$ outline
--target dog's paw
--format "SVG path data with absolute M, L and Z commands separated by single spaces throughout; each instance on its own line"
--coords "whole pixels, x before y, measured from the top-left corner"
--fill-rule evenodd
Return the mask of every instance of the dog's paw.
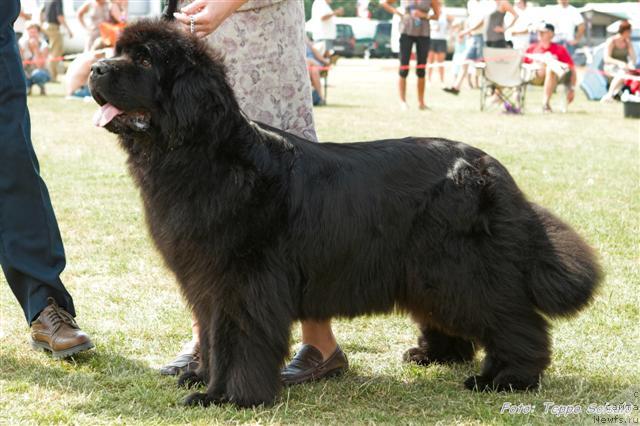
M 192 370 L 188 370 L 181 375 L 178 379 L 177 383 L 179 387 L 190 388 L 198 386 L 204 385 L 205 383 L 202 377 L 195 372 L 197 371 Z
M 529 377 L 521 377 L 509 374 L 499 374 L 493 381 L 494 385 L 493 388 L 497 391 L 504 391 L 509 392 L 534 390 L 539 387 L 539 376 Z
M 227 398 L 223 396 L 214 397 L 206 393 L 195 392 L 189 395 L 183 399 L 182 404 L 185 406 L 194 407 L 199 406 L 206 407 L 212 405 L 221 405 L 229 402 Z
M 403 361 L 406 363 L 413 363 L 424 366 L 427 366 L 435 362 L 429 357 L 427 348 L 421 347 L 420 346 L 408 349 L 403 355 Z
M 472 376 L 465 380 L 464 384 L 467 389 L 475 391 L 490 392 L 507 392 L 524 391 L 536 389 L 539 387 L 539 379 L 536 377 L 523 378 L 512 375 L 498 375 L 496 378 L 492 379 L 486 376 L 478 375 L 476 376 Z
M 183 405 L 192 407 L 199 406 L 206 407 L 210 405 L 215 401 L 211 398 L 205 393 L 200 393 L 196 392 L 189 395 L 182 401 Z
M 483 392 L 490 391 L 495 391 L 493 381 L 490 377 L 480 375 L 476 375 L 468 378 L 464 381 L 465 388 L 474 391 L 479 391 Z

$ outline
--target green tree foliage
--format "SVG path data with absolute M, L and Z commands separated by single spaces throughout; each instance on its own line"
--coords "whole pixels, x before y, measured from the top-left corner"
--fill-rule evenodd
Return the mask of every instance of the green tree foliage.
M 368 6 L 368 9 L 371 15 L 372 19 L 383 20 L 389 20 L 392 18 L 392 14 L 391 14 L 381 7 L 379 2 L 376 0 L 371 0 Z
M 311 13 L 311 9 L 313 0 L 304 0 L 305 19 L 305 21 L 308 21 L 310 19 Z
M 357 0 L 333 0 L 330 6 L 334 9 L 341 7 L 345 8 L 344 9 L 344 17 L 352 17 L 357 16 L 356 10 L 357 8 Z M 305 12 L 305 20 L 309 20 L 311 16 L 311 9 L 313 0 L 304 0 Z

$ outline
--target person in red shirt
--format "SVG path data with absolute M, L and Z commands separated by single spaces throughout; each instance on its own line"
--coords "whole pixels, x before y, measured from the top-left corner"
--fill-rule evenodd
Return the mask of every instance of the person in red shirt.
M 558 84 L 563 84 L 567 87 L 566 96 L 567 104 L 571 103 L 575 96 L 576 75 L 574 62 L 566 48 L 561 45 L 552 42 L 555 29 L 553 25 L 546 23 L 538 31 L 538 36 L 539 42 L 531 45 L 527 48 L 524 61 L 527 63 L 536 63 L 541 66 L 536 70 L 536 76 L 531 82 L 536 85 L 543 85 L 544 94 L 543 99 L 543 112 L 547 113 L 552 112 L 550 105 L 550 100 Z

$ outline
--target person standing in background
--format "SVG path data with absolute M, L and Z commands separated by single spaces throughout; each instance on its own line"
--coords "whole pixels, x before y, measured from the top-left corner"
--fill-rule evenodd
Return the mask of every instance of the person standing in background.
M 513 48 L 520 51 L 524 51 L 531 44 L 531 34 L 532 18 L 530 12 L 527 8 L 527 0 L 518 0 L 515 5 L 514 8 L 518 16 L 517 21 L 514 22 L 513 14 L 508 15 L 505 19 L 505 21 L 510 28 L 505 35 L 507 42 Z
M 575 52 L 576 47 L 584 35 L 585 31 L 585 25 L 583 17 L 574 6 L 569 5 L 569 0 L 557 0 L 558 4 L 549 8 L 545 21 L 553 25 L 555 29 L 555 37 L 552 42 L 561 45 L 567 49 L 572 57 Z
M 495 48 L 506 48 L 507 46 L 505 35 L 506 31 L 518 21 L 518 15 L 508 0 L 494 0 L 490 8 L 482 19 L 462 33 L 462 35 L 470 34 L 483 27 L 483 37 L 485 46 Z M 511 14 L 513 18 L 509 26 L 505 26 L 505 16 L 507 12 Z
M 504 48 L 508 47 L 507 44 L 505 34 L 517 21 L 519 16 L 510 3 L 509 0 L 495 0 L 493 9 L 486 17 L 484 21 L 484 30 L 485 46 L 496 48 Z M 509 26 L 505 26 L 505 18 L 507 11 L 513 17 Z
M 43 7 L 42 17 L 43 31 L 46 35 L 48 39 L 50 56 L 49 61 L 49 67 L 51 78 L 51 82 L 57 82 L 58 70 L 60 59 L 64 52 L 63 37 L 60 31 L 60 26 L 64 26 L 70 38 L 72 38 L 73 34 L 68 25 L 64 17 L 64 13 L 62 0 L 46 0 Z
M 518 19 L 518 15 L 509 2 L 509 0 L 494 0 L 483 18 L 472 27 L 463 32 L 462 35 L 469 34 L 480 28 L 484 28 L 483 35 L 485 46 L 491 48 L 508 48 L 505 33 Z M 505 27 L 505 16 L 508 11 L 514 17 L 509 27 Z M 498 88 L 493 99 L 498 103 L 500 100 Z M 457 94 L 454 88 L 444 90 L 450 93 Z M 482 61 L 487 61 L 484 57 Z
M 314 43 L 314 47 L 324 55 L 329 57 L 333 47 L 333 43 L 337 36 L 337 32 L 335 20 L 335 16 L 340 16 L 345 12 L 342 7 L 333 10 L 330 5 L 333 0 L 314 0 L 311 13 L 312 31 Z
M 112 17 L 117 17 L 117 22 L 126 22 L 128 13 L 128 0 L 112 0 Z
M 466 66 L 466 56 L 467 52 L 466 43 L 466 38 L 462 37 L 458 37 L 459 33 L 464 30 L 464 24 L 465 20 L 462 18 L 455 18 L 450 27 L 453 37 L 454 47 L 452 61 L 451 59 L 453 81 L 457 81 L 459 75 L 462 71 L 463 66 Z
M 433 71 L 432 65 L 437 65 L 441 83 L 444 83 L 444 79 L 445 69 L 444 64 L 447 51 L 447 43 L 449 36 L 450 28 L 450 24 L 453 20 L 453 16 L 447 15 L 443 0 L 433 0 L 440 2 L 441 8 L 440 15 L 437 21 L 432 22 L 430 48 L 427 60 L 428 70 L 428 79 L 430 83 Z
M 440 16 L 440 2 L 429 0 L 402 0 L 401 2 L 404 12 L 393 6 L 396 0 L 385 0 L 381 5 L 388 13 L 400 15 L 400 47 L 399 93 L 401 110 L 408 110 L 406 99 L 406 80 L 409 73 L 409 63 L 414 43 L 416 47 L 416 55 L 417 65 L 416 69 L 418 102 L 420 111 L 429 109 L 425 102 L 426 65 L 430 42 L 430 20 L 438 20 Z M 433 14 L 428 13 L 433 9 Z
M 111 6 L 107 0 L 86 0 L 78 10 L 76 15 L 79 23 L 84 28 L 87 33 L 87 36 L 85 40 L 84 53 L 92 50 L 95 42 L 100 36 L 100 24 L 104 22 L 111 22 Z M 85 15 L 89 17 L 89 23 L 85 22 Z
M 26 30 L 26 26 L 27 22 L 33 20 L 38 10 L 36 0 L 23 0 L 21 3 L 21 7 L 19 15 L 15 22 L 13 27 L 16 35 L 16 39 L 19 41 L 23 34 Z
M 466 51 L 464 55 L 465 61 L 460 66 L 460 70 L 458 73 L 453 86 L 442 89 L 446 92 L 456 95 L 459 94 L 463 82 L 468 73 L 470 64 L 483 58 L 483 52 L 484 42 L 482 24 L 485 16 L 492 5 L 493 1 L 489 0 L 468 0 L 467 5 L 468 17 L 465 23 L 467 29 L 460 31 L 457 36 L 458 41 L 462 41 L 466 36 L 471 36 L 465 43 Z

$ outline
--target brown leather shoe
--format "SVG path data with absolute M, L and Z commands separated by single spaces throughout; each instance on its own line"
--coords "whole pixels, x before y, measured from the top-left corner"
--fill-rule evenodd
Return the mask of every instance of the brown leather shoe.
M 348 368 L 348 361 L 345 355 L 338 346 L 332 355 L 324 362 L 321 352 L 313 346 L 308 344 L 302 346 L 290 363 L 282 370 L 281 375 L 282 383 L 287 386 L 309 382 L 325 378 L 334 377 L 343 374 Z
M 200 364 L 199 344 L 192 340 L 184 344 L 181 350 L 178 354 L 175 359 L 165 366 L 161 367 L 159 371 L 161 375 L 175 376 L 187 371 L 196 370 Z
M 79 352 L 93 348 L 94 345 L 87 334 L 81 330 L 71 315 L 59 306 L 53 298 L 49 297 L 48 300 L 49 305 L 43 310 L 35 321 L 31 325 L 31 342 L 33 349 L 43 349 L 51 352 L 53 357 L 58 358 L 66 358 Z

